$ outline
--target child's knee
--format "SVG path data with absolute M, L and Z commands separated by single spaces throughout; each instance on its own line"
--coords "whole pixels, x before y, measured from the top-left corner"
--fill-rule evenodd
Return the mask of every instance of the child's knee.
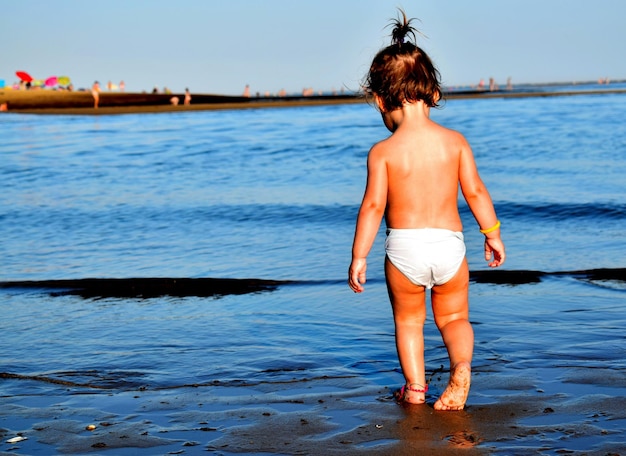
M 402 311 L 398 309 L 394 309 L 394 321 L 396 325 L 424 327 L 426 319 L 426 314 L 425 309 L 413 310 L 406 310 Z
M 469 315 L 465 312 L 461 312 L 463 313 L 443 316 L 435 316 L 435 323 L 439 330 L 442 332 L 453 327 L 460 325 L 472 327 L 469 321 Z

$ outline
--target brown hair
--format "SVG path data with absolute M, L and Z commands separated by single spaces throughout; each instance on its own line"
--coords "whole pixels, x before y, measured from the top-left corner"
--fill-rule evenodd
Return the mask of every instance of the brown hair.
M 393 27 L 391 44 L 378 52 L 374 58 L 364 83 L 364 87 L 368 95 L 377 95 L 380 99 L 382 111 L 390 111 L 401 108 L 404 102 L 411 102 L 422 100 L 430 107 L 436 107 L 442 96 L 440 84 L 440 75 L 428 56 L 421 48 L 414 43 L 416 30 L 410 25 L 412 20 L 407 20 L 404 11 L 400 10 L 402 14 L 402 20 L 396 19 L 391 23 Z

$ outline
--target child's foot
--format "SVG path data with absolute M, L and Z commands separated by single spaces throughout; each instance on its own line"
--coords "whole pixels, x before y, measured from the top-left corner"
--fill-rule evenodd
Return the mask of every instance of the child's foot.
M 423 386 L 417 383 L 403 385 L 401 389 L 397 392 L 396 397 L 397 402 L 404 402 L 414 404 L 421 404 L 425 403 L 425 394 L 428 389 L 428 385 Z
M 469 392 L 471 379 L 471 368 L 469 362 L 460 362 L 451 370 L 449 382 L 445 390 L 438 400 L 434 403 L 434 410 L 454 411 L 463 409 Z

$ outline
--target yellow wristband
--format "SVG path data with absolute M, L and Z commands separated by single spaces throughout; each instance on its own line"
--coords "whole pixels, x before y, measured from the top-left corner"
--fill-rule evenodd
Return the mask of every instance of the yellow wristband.
M 489 228 L 485 229 L 480 229 L 480 231 L 482 234 L 486 234 L 494 231 L 500 228 L 501 224 L 500 220 L 498 220 L 495 225 Z

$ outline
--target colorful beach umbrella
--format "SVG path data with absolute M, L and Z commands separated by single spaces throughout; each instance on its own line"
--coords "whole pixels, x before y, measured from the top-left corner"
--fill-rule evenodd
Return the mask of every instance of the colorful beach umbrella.
M 30 82 L 33 81 L 33 78 L 27 73 L 23 71 L 17 71 L 16 74 L 18 78 L 22 81 L 26 82 Z
M 45 83 L 45 81 L 41 80 L 31 80 L 31 85 L 35 87 L 43 87 Z
M 70 78 L 67 76 L 61 76 L 57 78 L 57 83 L 62 86 L 68 86 L 71 82 Z
M 55 76 L 51 76 L 45 80 L 45 86 L 50 87 L 57 85 L 57 77 Z

